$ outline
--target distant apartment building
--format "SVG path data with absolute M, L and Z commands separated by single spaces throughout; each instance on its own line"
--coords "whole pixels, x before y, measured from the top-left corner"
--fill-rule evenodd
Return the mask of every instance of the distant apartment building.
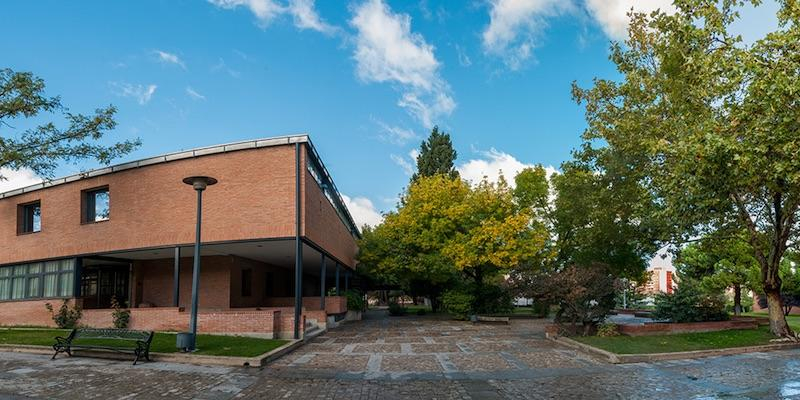
M 187 176 L 206 175 L 220 180 L 204 192 L 198 328 L 200 332 L 246 334 L 273 337 L 302 337 L 306 328 L 322 327 L 346 313 L 346 299 L 342 293 L 355 266 L 356 242 L 360 234 L 341 197 L 308 136 L 298 135 L 248 141 L 182 151 L 99 169 L 0 194 L 0 325 L 54 325 L 44 304 L 60 304 L 63 299 L 84 309 L 81 325 L 111 327 L 111 298 L 131 307 L 130 328 L 163 331 L 182 331 L 188 328 L 192 273 L 192 247 L 195 237 L 196 193 L 181 181 Z
M 649 296 L 659 293 L 672 293 L 675 285 L 674 278 L 674 268 L 666 266 L 659 266 L 657 267 L 651 267 L 648 271 L 648 280 L 642 285 L 642 293 Z

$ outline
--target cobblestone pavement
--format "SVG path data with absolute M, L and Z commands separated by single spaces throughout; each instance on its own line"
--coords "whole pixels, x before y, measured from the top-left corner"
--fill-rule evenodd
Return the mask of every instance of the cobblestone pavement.
M 153 362 L 132 366 L 127 362 L 65 357 L 51 362 L 47 356 L 0 352 L 0 399 L 9 398 L 192 399 L 511 399 L 653 399 L 770 399 L 777 398 L 800 399 L 800 350 L 795 350 L 648 364 L 608 365 L 544 339 L 542 321 L 515 321 L 510 325 L 477 325 L 428 317 L 377 318 L 373 313 L 372 318 L 333 329 L 263 369 L 207 367 Z

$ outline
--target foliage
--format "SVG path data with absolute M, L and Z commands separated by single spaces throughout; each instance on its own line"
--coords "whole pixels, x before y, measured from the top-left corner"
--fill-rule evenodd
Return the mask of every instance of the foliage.
M 424 308 L 418 308 L 420 309 L 416 310 L 416 315 L 421 316 L 423 316 L 427 314 L 427 310 Z
M 421 177 L 428 177 L 441 174 L 445 175 L 451 178 L 457 178 L 459 175 L 453 165 L 458 153 L 454 150 L 449 134 L 439 131 L 438 126 L 434 126 L 428 139 L 422 142 L 416 161 L 418 171 L 411 178 L 412 183 L 416 181 Z
M 753 255 L 752 247 L 744 239 L 744 235 L 735 235 L 719 238 L 720 232 L 685 247 L 679 252 L 676 261 L 678 273 L 691 279 L 700 281 L 701 289 L 708 292 L 721 292 L 729 288 L 734 290 L 734 314 L 739 315 L 742 311 L 742 289 L 751 289 L 758 284 L 758 264 Z
M 50 312 L 53 320 L 59 328 L 66 329 L 76 329 L 78 321 L 82 318 L 82 309 L 77 305 L 70 306 L 68 300 L 64 299 L 62 304 L 56 313 L 53 307 L 49 302 L 45 304 L 45 308 Z
M 27 167 L 39 176 L 50 177 L 60 161 L 74 161 L 91 158 L 105 164 L 118 157 L 130 152 L 140 145 L 140 140 L 123 141 L 107 146 L 99 144 L 105 134 L 116 126 L 114 115 L 117 109 L 112 106 L 96 110 L 94 115 L 89 116 L 71 113 L 61 102 L 59 97 L 46 97 L 45 92 L 45 82 L 29 72 L 16 72 L 9 69 L 0 69 L 0 128 L 14 129 L 8 121 L 20 122 L 24 118 L 32 118 L 39 120 L 55 113 L 66 121 L 67 127 L 59 129 L 53 121 L 29 128 L 21 132 L 4 132 L 0 138 L 0 167 L 15 170 Z
M 115 296 L 112 296 L 111 301 L 112 314 L 113 324 L 115 328 L 120 329 L 124 329 L 128 328 L 130 320 L 131 313 L 129 309 L 123 309 Z
M 344 292 L 347 299 L 347 309 L 354 311 L 362 311 L 366 310 L 367 304 L 362 293 L 356 290 L 349 290 Z
M 625 279 L 621 279 L 618 283 L 615 295 L 615 308 L 619 308 L 636 309 L 641 305 L 646 297 L 646 295 L 643 290 L 644 286 L 638 282 Z
M 400 316 L 405 315 L 405 310 L 401 305 L 394 301 L 390 301 L 388 307 L 388 309 L 389 315 L 394 316 Z
M 588 125 L 578 159 L 607 169 L 618 167 L 627 181 L 640 184 L 655 201 L 654 219 L 666 221 L 672 239 L 679 242 L 730 227 L 745 230 L 761 272 L 761 280 L 770 302 L 770 329 L 777 336 L 791 336 L 792 332 L 781 314 L 779 264 L 787 246 L 797 235 L 797 219 L 800 206 L 800 173 L 797 89 L 800 85 L 800 57 L 800 9 L 794 1 L 781 2 L 778 29 L 752 44 L 745 44 L 729 27 L 737 21 L 743 0 L 678 0 L 675 13 L 632 14 L 628 39 L 625 44 L 613 43 L 610 57 L 622 76 L 620 80 L 595 79 L 592 89 L 573 88 L 574 99 L 585 105 Z
M 620 334 L 618 325 L 610 322 L 603 322 L 597 326 L 597 331 L 596 335 L 600 337 L 608 337 L 619 336 Z
M 408 188 L 397 210 L 386 215 L 383 223 L 373 229 L 365 230 L 360 245 L 359 266 L 366 274 L 403 287 L 411 287 L 414 282 L 424 282 L 430 293 L 438 294 L 446 287 L 451 287 L 466 278 L 471 284 L 475 301 L 481 303 L 489 299 L 475 295 L 481 293 L 485 284 L 492 284 L 504 272 L 541 251 L 547 238 L 547 230 L 542 224 L 532 223 L 530 214 L 518 211 L 511 190 L 504 181 L 494 184 L 485 181 L 474 187 L 459 179 L 451 179 L 443 174 L 427 177 L 421 177 Z M 484 307 L 477 303 L 475 309 Z
M 454 319 L 463 320 L 469 319 L 469 316 L 473 314 L 473 306 L 475 299 L 472 294 L 459 290 L 449 290 L 443 294 L 442 299 L 444 308 Z
M 534 316 L 541 318 L 545 318 L 549 317 L 551 305 L 545 301 L 535 300 L 532 306 L 532 312 Z
M 666 320 L 677 323 L 694 322 L 719 321 L 730 319 L 725 310 L 725 300 L 723 294 L 704 293 L 697 282 L 687 278 L 682 280 L 676 289 L 671 293 L 660 293 L 655 296 L 655 309 L 652 315 L 655 320 Z

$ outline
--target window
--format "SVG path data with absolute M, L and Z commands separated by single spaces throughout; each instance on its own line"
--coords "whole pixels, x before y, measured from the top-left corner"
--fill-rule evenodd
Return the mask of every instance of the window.
M 0 267 L 0 300 L 13 300 L 46 297 L 70 297 L 74 295 L 74 259 L 64 259 L 39 263 L 34 263 Z
M 39 232 L 41 229 L 41 203 L 38 201 L 20 205 L 18 207 L 18 234 L 31 233 Z
M 103 188 L 88 190 L 83 192 L 83 216 L 84 214 L 83 223 L 90 223 L 104 221 L 108 220 L 110 216 L 110 199 L 108 186 Z
M 250 297 L 252 294 L 252 269 L 243 269 L 241 272 L 241 297 Z

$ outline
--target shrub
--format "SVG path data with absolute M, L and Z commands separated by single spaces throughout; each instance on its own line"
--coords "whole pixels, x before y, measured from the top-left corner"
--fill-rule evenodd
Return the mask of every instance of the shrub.
M 514 307 L 512 294 L 508 287 L 499 285 L 485 284 L 475 289 L 473 298 L 475 302 L 474 308 L 475 314 L 504 314 L 511 313 Z
M 57 312 L 55 312 L 53 306 L 49 303 L 45 304 L 46 309 L 50 312 L 53 320 L 60 329 L 73 329 L 77 327 L 77 322 L 82 318 L 82 311 L 80 307 L 76 305 L 70 307 L 67 300 L 65 299 Z
M 540 300 L 535 300 L 532 306 L 532 311 L 533 315 L 539 318 L 547 318 L 550 313 L 550 304 L 544 301 Z
M 111 301 L 111 306 L 113 310 L 112 314 L 113 324 L 115 328 L 120 329 L 124 329 L 128 328 L 131 314 L 129 309 L 124 309 L 117 300 L 115 296 L 112 296 Z
M 389 303 L 388 310 L 390 315 L 393 316 L 401 316 L 405 314 L 405 310 L 401 305 L 394 301 L 393 301 Z
M 353 290 L 349 290 L 344 293 L 347 298 L 347 309 L 354 311 L 364 311 L 366 308 L 366 303 L 363 296 L 359 291 Z
M 425 310 L 427 309 L 421 308 L 416 311 L 416 315 L 421 316 L 422 316 L 426 315 L 427 311 Z
M 729 316 L 725 310 L 725 299 L 723 295 L 712 293 L 704 293 L 695 282 L 689 279 L 683 279 L 673 293 L 668 294 L 662 293 L 655 296 L 655 310 L 652 318 L 659 320 L 666 320 L 677 323 L 690 322 L 699 322 L 729 320 Z
M 587 335 L 593 332 L 597 325 L 604 320 L 614 306 L 616 281 L 605 264 L 596 263 L 588 266 L 579 266 L 573 265 L 551 274 L 543 284 L 548 287 L 543 300 L 559 305 L 554 320 L 565 331 Z
M 610 322 L 605 322 L 598 325 L 597 330 L 597 336 L 604 337 L 620 336 L 618 325 Z
M 474 296 L 459 290 L 450 290 L 443 294 L 442 299 L 444 308 L 454 319 L 463 320 L 467 320 L 472 312 L 472 306 L 474 302 Z

